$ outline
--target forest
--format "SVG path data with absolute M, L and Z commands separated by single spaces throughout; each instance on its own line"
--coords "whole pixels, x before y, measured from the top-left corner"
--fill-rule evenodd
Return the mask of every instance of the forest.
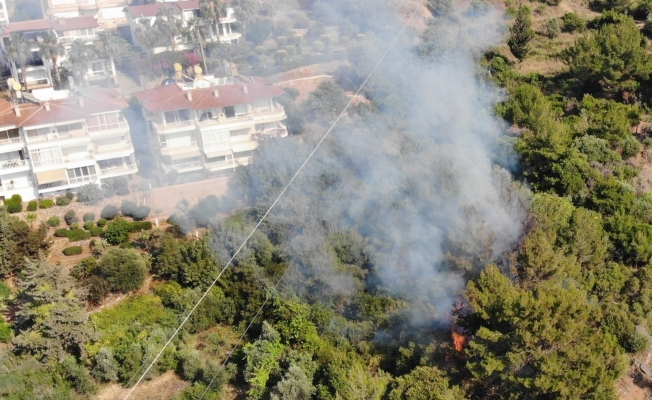
M 559 0 L 514 4 L 428 0 L 426 29 L 408 28 L 376 71 L 373 67 L 411 15 L 401 16 L 394 1 L 328 2 L 305 0 L 301 5 L 323 21 L 338 19 L 376 35 L 368 46 L 351 49 L 344 64 L 301 103 L 291 88 L 282 99 L 292 136 L 262 142 L 247 167 L 238 167 L 226 195 L 203 198 L 195 206 L 181 205 L 164 230 L 136 224 L 115 209 L 102 215 L 101 237 L 91 239 L 92 254 L 69 270 L 48 261 L 48 227 L 32 225 L 0 208 L 0 312 L 0 397 L 8 399 L 91 399 L 109 382 L 122 385 L 122 399 L 160 352 L 160 356 L 144 377 L 147 381 L 170 371 L 188 383 L 177 399 L 374 399 L 378 400 L 527 399 L 617 399 L 615 387 L 639 355 L 650 350 L 652 326 L 652 200 L 645 175 L 652 145 L 650 118 L 652 59 L 649 42 L 652 13 L 652 1 L 590 0 L 591 18 L 571 12 L 541 22 L 546 10 L 557 8 Z M 527 71 L 530 61 L 547 57 L 563 64 L 562 73 Z M 126 296 L 117 304 L 86 312 L 118 293 Z M 346 106 L 372 70 L 358 101 Z M 570 38 L 566 47 L 552 45 L 560 38 Z M 339 124 L 328 130 L 346 107 Z M 298 169 L 302 173 L 285 189 Z

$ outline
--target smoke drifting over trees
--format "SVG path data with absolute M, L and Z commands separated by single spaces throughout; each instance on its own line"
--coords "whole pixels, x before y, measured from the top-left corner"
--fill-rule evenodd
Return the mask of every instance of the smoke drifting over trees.
M 490 9 L 457 10 L 444 19 L 438 19 L 419 40 L 406 32 L 362 91 L 367 100 L 351 107 L 272 213 L 267 228 L 290 240 L 289 250 L 302 267 L 289 278 L 305 296 L 335 299 L 339 296 L 349 296 L 361 289 L 360 280 L 365 279 L 368 288 L 387 291 L 392 295 L 415 301 L 431 311 L 415 313 L 414 323 L 444 318 L 465 281 L 487 263 L 498 260 L 519 238 L 524 212 L 521 199 L 508 172 L 497 165 L 510 165 L 504 151 L 503 124 L 492 115 L 492 108 L 500 98 L 498 90 L 481 79 L 475 66 L 477 56 L 499 42 L 503 35 L 502 16 Z M 318 118 L 326 111 L 308 108 L 308 117 L 320 131 L 303 138 L 265 142 L 255 155 L 251 166 L 239 175 L 248 199 L 262 214 L 301 164 L 329 123 Z M 384 8 L 374 3 L 377 26 L 390 26 L 362 51 L 352 57 L 358 61 L 356 70 L 339 70 L 340 79 L 346 73 L 348 83 L 358 87 L 404 23 L 396 20 L 397 10 L 385 3 L 385 13 L 378 13 Z M 350 5 L 334 4 L 329 12 L 343 12 L 339 17 L 351 20 L 366 15 L 363 10 L 352 10 Z M 341 262 L 343 251 L 350 260 Z

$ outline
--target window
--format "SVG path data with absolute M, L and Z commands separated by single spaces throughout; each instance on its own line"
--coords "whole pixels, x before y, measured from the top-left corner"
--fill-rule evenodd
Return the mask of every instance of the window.
M 189 118 L 189 113 L 187 109 L 182 110 L 172 111 L 166 112 L 164 113 L 165 121 L 168 124 L 180 123 L 182 122 L 189 121 L 190 117 Z
M 87 120 L 88 127 L 90 131 L 104 130 L 113 129 L 119 128 L 121 123 L 125 122 L 122 114 L 118 113 L 113 113 L 111 114 L 105 114 L 89 117 Z
M 104 66 L 103 62 L 93 62 L 91 66 L 91 69 L 93 73 L 99 73 L 104 72 Z
M 247 114 L 247 104 L 241 104 L 235 106 L 235 112 L 236 116 L 242 116 Z
M 251 129 L 249 128 L 244 128 L 246 129 L 231 130 L 230 133 L 231 136 L 240 136 L 249 135 L 251 131 Z
M 208 149 L 209 148 L 226 147 L 230 146 L 230 142 L 229 138 L 230 134 L 228 129 L 223 129 L 215 131 L 209 132 L 203 134 L 204 147 Z
M 235 113 L 235 108 L 232 106 L 226 106 L 228 107 L 224 107 L 224 113 L 226 117 L 227 118 L 234 118 L 236 114 Z
M 66 133 L 74 131 L 78 131 L 83 129 L 83 123 L 79 122 L 81 123 L 66 124 L 57 126 L 56 129 L 59 133 Z
M 253 106 L 255 110 L 260 111 L 269 111 L 271 107 L 270 106 L 270 102 L 268 98 L 264 98 L 262 99 L 258 99 L 254 102 Z
M 83 166 L 85 167 L 80 167 L 67 170 L 68 174 L 68 178 L 72 179 L 73 178 L 79 178 L 91 176 L 91 175 L 95 175 L 95 167 L 93 166 Z
M 46 148 L 34 150 L 31 153 L 31 157 L 33 161 L 35 166 L 54 165 L 62 162 L 62 156 L 60 148 L 56 147 Z

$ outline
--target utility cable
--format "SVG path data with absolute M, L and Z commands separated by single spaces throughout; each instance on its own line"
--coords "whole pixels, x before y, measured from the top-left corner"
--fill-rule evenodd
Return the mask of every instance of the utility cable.
M 422 0 L 379 60 L 364 81 L 360 87 L 324 135 L 323 135 L 314 148 L 289 181 L 274 201 L 242 243 L 214 280 L 209 286 L 187 315 L 176 329 L 148 367 L 128 393 L 124 400 L 128 399 L 160 357 L 188 320 L 218 281 L 237 256 L 284 195 L 329 135 L 340 120 L 345 114 L 357 97 L 391 50 L 425 1 L 426 0 Z

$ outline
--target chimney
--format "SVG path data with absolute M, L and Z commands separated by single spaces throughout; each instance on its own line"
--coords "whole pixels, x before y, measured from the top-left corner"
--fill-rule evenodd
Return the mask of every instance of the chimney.
M 45 109 L 47 112 L 51 112 L 49 111 L 51 110 L 49 102 L 45 102 L 44 107 L 45 105 Z
M 188 101 L 192 101 L 192 94 L 189 90 L 187 93 L 186 91 L 186 94 Z
M 17 117 L 21 117 L 21 113 L 20 106 L 17 104 L 15 105 L 14 106 L 15 113 Z
M 83 97 L 79 97 L 78 99 L 78 103 L 80 107 L 84 107 L 84 99 Z
M 248 94 L 248 87 L 245 83 L 245 85 L 243 85 L 243 92 L 246 94 Z
M 217 88 L 216 87 L 213 91 L 214 96 L 215 98 L 219 98 L 219 92 Z

